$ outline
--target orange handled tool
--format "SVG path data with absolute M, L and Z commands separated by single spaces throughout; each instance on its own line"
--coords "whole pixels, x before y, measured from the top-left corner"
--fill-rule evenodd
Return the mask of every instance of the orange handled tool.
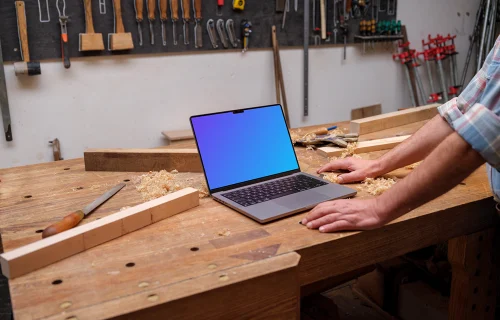
M 121 183 L 110 190 L 97 199 L 82 210 L 78 210 L 66 216 L 60 221 L 51 225 L 45 229 L 42 234 L 43 239 L 59 233 L 69 230 L 74 227 L 78 225 L 82 219 L 96 209 L 100 205 L 108 200 L 126 185 L 125 183 Z

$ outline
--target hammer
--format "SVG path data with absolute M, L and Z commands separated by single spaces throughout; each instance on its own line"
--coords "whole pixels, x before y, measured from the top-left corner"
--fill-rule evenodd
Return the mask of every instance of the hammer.
M 24 1 L 15 1 L 18 29 L 21 47 L 21 56 L 24 62 L 18 62 L 14 63 L 15 74 L 18 75 L 26 74 L 30 76 L 36 75 L 40 75 L 41 71 L 40 62 L 30 61 L 29 48 L 28 42 L 27 27 L 27 22 L 25 9 L 25 5 Z

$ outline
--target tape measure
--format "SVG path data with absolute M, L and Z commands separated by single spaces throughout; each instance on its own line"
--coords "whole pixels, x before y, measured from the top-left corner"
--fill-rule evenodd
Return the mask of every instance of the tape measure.
M 243 11 L 245 6 L 245 0 L 234 0 L 233 3 L 233 10 L 239 10 Z

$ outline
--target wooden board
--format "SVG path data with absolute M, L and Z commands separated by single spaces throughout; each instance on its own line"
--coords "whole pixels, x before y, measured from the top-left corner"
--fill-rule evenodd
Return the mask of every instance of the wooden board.
M 194 135 L 191 129 L 187 130 L 167 131 L 162 131 L 162 135 L 166 138 L 169 144 L 173 142 L 179 141 L 186 140 L 194 139 Z
M 356 154 L 391 149 L 395 147 L 405 140 L 410 137 L 410 135 L 401 136 L 367 141 L 358 142 L 355 152 Z M 323 148 L 318 148 L 317 153 L 325 157 L 330 157 L 339 156 L 346 151 L 346 148 L 332 147 L 321 147 Z
M 379 115 L 382 113 L 382 108 L 381 104 L 377 104 L 375 105 L 369 106 L 351 110 L 351 120 L 356 120 L 368 117 Z
M 108 216 L 98 221 L 94 221 L 50 237 L 0 255 L 0 262 L 3 274 L 10 279 L 23 275 L 98 245 L 162 220 L 199 205 L 198 190 L 191 188 L 186 188 L 179 191 L 142 204 Z
M 397 127 L 411 123 L 430 119 L 438 114 L 437 108 L 440 104 L 433 104 L 425 106 L 419 107 L 388 113 L 380 115 L 357 120 L 351 121 L 350 126 L 350 132 L 353 133 L 365 134 L 391 128 Z
M 102 149 L 87 149 L 84 153 L 85 169 L 88 171 L 105 171 L 128 172 L 142 172 L 166 170 L 169 171 L 176 170 L 180 172 L 204 172 L 197 149 Z
M 273 291 L 284 283 L 283 277 L 275 281 L 273 276 L 258 278 L 268 268 L 279 268 L 271 258 L 296 251 L 301 257 L 298 269 L 299 285 L 302 287 L 380 262 L 396 256 L 464 234 L 469 234 L 489 227 L 498 221 L 487 178 L 484 165 L 448 193 L 423 206 L 412 211 L 383 228 L 366 232 L 343 232 L 324 234 L 306 228 L 298 223 L 306 213 L 301 213 L 264 225 L 258 223 L 208 198 L 201 199 L 198 207 L 142 229 L 9 281 L 9 285 L 16 319 L 34 318 L 65 319 L 82 309 L 89 313 L 78 313 L 78 319 L 102 319 L 122 315 L 126 317 L 132 308 L 136 319 L 142 314 L 150 316 L 150 307 L 154 305 L 158 317 L 169 318 L 162 311 L 179 310 L 181 315 L 199 315 L 197 306 L 210 301 L 211 293 L 219 297 L 227 297 L 216 301 L 232 300 L 234 304 L 218 303 L 206 313 L 208 318 L 215 318 L 224 311 L 241 310 L 241 316 L 290 319 L 289 315 L 278 304 L 264 302 L 271 295 L 252 291 L 246 299 L 241 299 L 241 289 L 247 289 L 246 283 L 256 280 L 254 289 Z M 141 194 L 132 186 L 141 174 L 126 172 L 89 172 L 84 170 L 83 158 L 1 170 L 0 222 L 4 250 L 8 252 L 42 238 L 37 230 L 42 229 L 75 207 L 87 204 L 119 181 L 131 180 L 126 187 L 91 215 L 90 220 L 111 214 L 126 206 L 142 203 Z M 312 174 L 328 160 L 315 152 L 297 146 L 296 151 L 302 171 Z M 411 134 L 412 124 L 394 129 L 392 135 L 402 132 Z M 389 175 L 402 179 L 412 170 L 400 169 Z M 356 199 L 371 198 L 359 184 L 353 184 L 359 190 Z M 381 156 L 383 151 L 361 155 L 368 160 Z M 202 178 L 202 173 L 182 173 L 187 179 Z M 370 134 L 373 139 L 391 136 L 391 128 L 380 135 Z M 324 125 L 300 129 L 304 134 Z M 289 299 L 289 295 L 280 290 L 277 298 Z M 147 298 L 158 292 L 158 297 L 157 304 Z M 265 261 L 263 268 L 254 265 Z M 195 147 L 192 142 L 182 147 Z M 283 304 L 288 309 L 290 300 Z M 340 123 L 343 129 L 349 123 Z M 51 284 L 59 279 L 61 284 Z

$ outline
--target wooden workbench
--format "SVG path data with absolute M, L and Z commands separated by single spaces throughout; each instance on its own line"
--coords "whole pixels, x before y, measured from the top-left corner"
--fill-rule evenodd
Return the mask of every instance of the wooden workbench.
M 113 317 L 159 319 L 227 319 L 246 318 L 293 319 L 299 317 L 299 299 L 301 294 L 311 292 L 332 279 L 339 279 L 374 264 L 411 251 L 451 239 L 455 257 L 475 255 L 466 244 L 478 234 L 487 242 L 497 218 L 485 171 L 483 166 L 450 192 L 379 229 L 366 232 L 347 232 L 324 234 L 306 228 L 298 223 L 305 214 L 299 214 L 265 225 L 261 225 L 208 198 L 202 199 L 199 207 L 160 222 L 21 277 L 9 281 L 15 319 L 99 319 Z M 143 202 L 133 184 L 142 173 L 85 172 L 82 159 L 71 160 L 0 170 L 0 230 L 4 250 L 8 251 L 40 239 L 40 231 L 67 213 L 89 203 L 111 186 L 123 180 L 129 185 L 88 217 L 86 221 L 93 221 L 128 206 Z M 476 312 L 485 306 L 474 300 L 475 311 L 470 311 L 473 278 L 487 277 L 488 262 L 482 264 L 482 275 L 476 275 L 466 265 L 464 257 L 454 264 L 454 287 L 462 289 L 461 294 L 452 294 L 449 317 Z M 303 148 L 296 148 L 302 170 L 313 174 L 327 159 Z M 413 133 L 424 123 L 418 123 L 365 135 L 363 140 Z M 407 168 L 394 171 L 393 176 L 402 178 L 411 172 Z M 366 158 L 378 157 L 381 152 L 362 155 Z M 193 143 L 189 142 L 175 146 L 181 148 Z M 357 197 L 368 197 L 361 190 Z M 493 313 L 494 303 L 489 312 Z

